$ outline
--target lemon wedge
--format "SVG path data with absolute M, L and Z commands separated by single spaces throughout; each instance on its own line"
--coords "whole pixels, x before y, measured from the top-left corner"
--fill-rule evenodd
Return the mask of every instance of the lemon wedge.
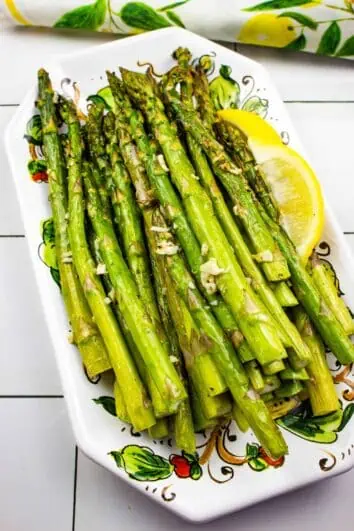
M 294 243 L 300 256 L 305 263 L 318 243 L 323 231 L 325 217 L 324 210 L 324 202 L 320 185 L 315 174 L 309 165 L 296 151 L 282 144 L 280 137 L 270 125 L 257 115 L 239 110 L 219 111 L 220 117 L 237 126 L 243 131 L 248 138 L 250 147 L 277 204 L 280 212 L 280 222 Z
M 253 140 L 262 144 L 282 144 L 282 140 L 280 136 L 272 126 L 256 114 L 238 109 L 227 109 L 218 111 L 218 116 L 223 120 L 235 125 L 248 137 L 249 141 Z

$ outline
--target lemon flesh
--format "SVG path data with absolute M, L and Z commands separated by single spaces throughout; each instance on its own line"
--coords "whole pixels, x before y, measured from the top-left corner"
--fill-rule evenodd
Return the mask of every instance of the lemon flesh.
M 263 144 L 282 144 L 282 139 L 275 129 L 257 114 L 237 109 L 226 109 L 218 111 L 218 116 L 223 120 L 235 125 L 245 134 L 249 141 L 253 140 L 257 142 L 258 140 Z

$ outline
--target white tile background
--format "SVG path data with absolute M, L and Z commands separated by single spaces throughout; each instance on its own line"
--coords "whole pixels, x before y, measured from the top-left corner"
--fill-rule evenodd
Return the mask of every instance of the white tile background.
M 0 146 L 0 381 L 0 531 L 11 531 L 192 531 L 196 526 L 185 523 L 156 505 L 83 456 L 76 449 L 68 419 L 41 306 L 37 295 L 23 231 L 23 227 L 2 140 Z M 239 51 L 267 66 L 284 100 L 354 253 L 354 214 L 352 206 L 354 198 L 353 149 L 354 111 L 354 63 L 238 45 Z M 333 531 L 334 527 L 353 530 L 353 506 L 354 472 L 264 503 L 235 515 L 201 527 L 206 530 L 275 531 Z M 114 38 L 107 35 L 92 35 L 19 28 L 14 28 L 2 17 L 0 21 L 0 136 L 35 76 L 36 70 L 51 55 L 75 50 Z

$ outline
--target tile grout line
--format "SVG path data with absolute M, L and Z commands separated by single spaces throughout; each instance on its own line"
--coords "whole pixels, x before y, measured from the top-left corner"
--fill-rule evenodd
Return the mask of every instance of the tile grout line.
M 354 104 L 354 100 L 283 100 L 283 103 L 292 104 L 302 103 L 303 104 Z
M 75 460 L 74 475 L 73 496 L 73 502 L 72 523 L 72 531 L 75 531 L 76 519 L 76 502 L 77 486 L 77 482 L 78 462 L 78 448 L 76 444 L 75 447 Z
M 0 234 L 0 238 L 25 238 L 25 235 L 23 234 Z
M 41 398 L 48 399 L 63 399 L 65 395 L 0 395 L 0 399 L 43 399 Z

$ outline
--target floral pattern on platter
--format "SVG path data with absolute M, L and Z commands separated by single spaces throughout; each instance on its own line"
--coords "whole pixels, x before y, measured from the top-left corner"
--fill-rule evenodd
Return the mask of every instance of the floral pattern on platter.
M 180 455 L 171 453 L 168 459 L 158 455 L 150 447 L 135 445 L 128 445 L 118 451 L 114 450 L 109 453 L 114 459 L 118 467 L 123 469 L 131 478 L 140 481 L 156 481 L 168 478 L 175 474 L 178 478 L 198 480 L 202 477 L 204 465 L 209 478 L 214 482 L 220 484 L 226 483 L 234 477 L 236 468 L 247 464 L 252 471 L 260 472 L 272 468 L 280 468 L 285 462 L 284 458 L 274 459 L 267 455 L 263 448 L 256 442 L 247 442 L 244 454 L 240 455 L 232 452 L 228 446 L 236 442 L 235 424 L 230 419 L 221 424 L 207 434 L 203 432 L 198 436 L 206 439 L 197 446 L 199 453 L 194 456 L 184 452 Z M 307 400 L 294 410 L 276 421 L 280 427 L 309 442 L 323 444 L 333 444 L 337 439 L 339 434 L 348 424 L 354 413 L 354 404 L 350 404 L 337 412 L 320 417 L 313 417 Z M 92 400 L 111 415 L 115 416 L 115 402 L 113 397 L 107 396 L 102 396 Z M 327 457 L 319 459 L 319 465 L 322 471 L 326 472 L 333 469 L 337 462 L 336 456 L 332 452 L 324 451 Z M 220 462 L 220 470 L 215 465 L 215 460 L 210 461 L 215 452 Z M 166 444 L 171 447 L 171 439 L 166 439 Z M 135 437 L 141 435 L 134 432 Z M 153 445 L 158 441 L 153 440 Z M 160 444 L 165 443 L 161 439 Z

